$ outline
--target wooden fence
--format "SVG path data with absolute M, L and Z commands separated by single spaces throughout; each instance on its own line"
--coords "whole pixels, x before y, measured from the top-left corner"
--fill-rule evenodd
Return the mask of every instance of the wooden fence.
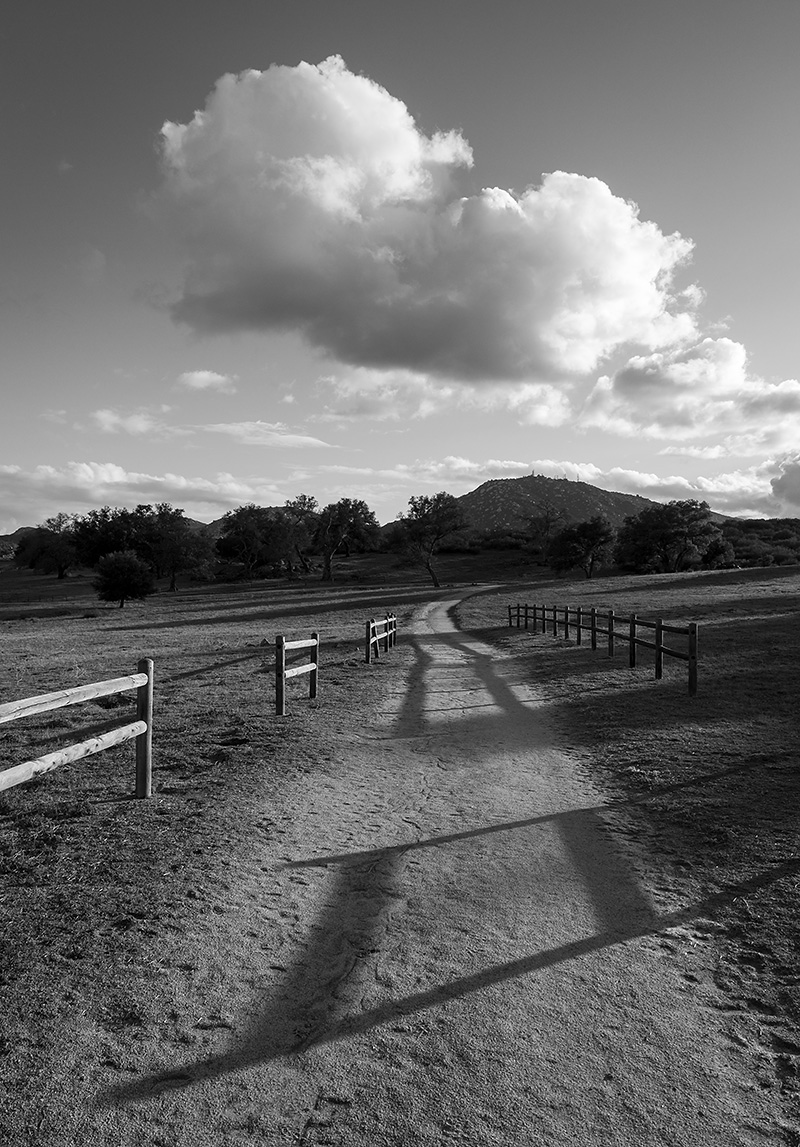
M 629 645 L 629 664 L 632 669 L 637 663 L 637 647 L 646 647 L 655 650 L 655 679 L 661 679 L 663 675 L 663 656 L 668 656 L 688 662 L 688 691 L 693 697 L 697 691 L 698 625 L 692 621 L 685 626 L 673 626 L 660 619 L 649 621 L 640 618 L 634 613 L 627 616 L 616 615 L 614 610 L 598 611 L 594 606 L 589 609 L 538 605 L 526 605 L 508 606 L 508 625 L 528 629 L 532 626 L 535 631 L 543 633 L 551 632 L 556 638 L 561 628 L 565 639 L 569 639 L 574 629 L 576 644 L 582 645 L 584 633 L 588 633 L 592 650 L 597 649 L 597 634 L 606 637 L 609 657 L 615 655 L 615 641 L 627 641 Z M 664 634 L 680 635 L 688 639 L 686 651 L 677 650 L 664 645 Z M 653 641 L 637 636 L 640 629 L 653 632 Z M 598 621 L 605 621 L 605 627 Z
M 49 772 L 62 765 L 76 761 L 135 738 L 136 758 L 135 797 L 150 798 L 152 788 L 153 660 L 143 659 L 138 662 L 138 672 L 131 675 L 10 702 L 0 704 L 0 724 L 67 706 L 137 688 L 137 719 L 93 738 L 46 755 L 0 771 L 0 792 Z
M 376 621 L 373 617 L 366 622 L 365 637 L 365 660 L 367 664 L 371 663 L 374 648 L 374 658 L 379 659 L 381 645 L 386 653 L 397 644 L 397 616 L 393 614 L 387 614 L 384 621 Z
M 309 673 L 309 698 L 313 699 L 317 697 L 320 640 L 318 632 L 313 632 L 310 639 L 287 641 L 284 635 L 276 635 L 275 666 L 275 697 L 276 715 L 282 716 L 286 715 L 285 698 L 285 683 L 287 679 Z M 310 663 L 293 666 L 286 668 L 286 652 L 300 649 L 310 649 Z

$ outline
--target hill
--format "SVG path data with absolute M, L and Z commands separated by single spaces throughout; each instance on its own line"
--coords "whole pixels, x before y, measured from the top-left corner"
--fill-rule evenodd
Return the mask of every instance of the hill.
M 6 534 L 0 534 L 0 557 L 9 557 L 13 555 L 16 548 L 19 543 L 26 534 L 33 532 L 36 527 L 20 527 L 12 533 Z
M 626 517 L 638 514 L 658 503 L 640 496 L 603 490 L 588 483 L 552 478 L 533 474 L 517 478 L 490 480 L 457 499 L 472 526 L 478 530 L 523 529 L 531 518 L 542 513 L 546 507 L 560 511 L 567 521 L 584 521 L 596 515 L 605 515 L 615 528 L 621 525 Z

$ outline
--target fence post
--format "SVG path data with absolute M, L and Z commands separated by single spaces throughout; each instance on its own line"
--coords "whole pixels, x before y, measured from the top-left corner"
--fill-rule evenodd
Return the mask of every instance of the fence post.
M 590 607 L 590 625 L 591 647 L 592 651 L 597 649 L 597 611 L 595 606 Z
M 582 643 L 583 611 L 583 607 L 579 606 L 577 607 L 576 628 L 576 642 L 579 647 Z
M 275 643 L 276 647 L 275 656 L 275 693 L 276 715 L 285 716 L 285 666 L 286 662 L 285 641 L 285 636 L 277 634 Z
M 519 629 L 521 626 L 521 607 L 519 603 L 517 603 L 516 608 L 516 627 Z
M 615 635 L 614 630 L 614 610 L 612 609 L 608 611 L 608 656 L 614 656 L 614 639 Z
M 557 608 L 554 604 L 553 604 L 552 611 L 553 609 L 552 624 L 552 633 L 554 637 L 558 636 Z
M 565 606 L 564 611 L 564 637 L 567 641 L 569 637 L 570 627 L 570 610 L 568 606 Z
M 314 700 L 317 696 L 320 641 L 319 632 L 312 632 L 311 636 L 315 640 L 316 644 L 312 652 L 315 667 L 309 674 L 309 698 Z
M 630 616 L 629 627 L 629 668 L 636 668 L 636 649 L 637 615 L 633 612 Z
M 512 617 L 512 607 L 509 603 L 508 608 L 508 624 L 511 628 L 513 624 Z
M 698 636 L 698 627 L 697 623 L 689 623 L 688 629 L 689 641 L 689 658 L 688 662 L 689 678 L 689 695 L 692 696 L 696 695 L 697 689 L 697 658 Z
M 138 673 L 146 673 L 148 681 L 137 689 L 137 720 L 145 722 L 147 729 L 136 737 L 136 768 L 135 797 L 144 799 L 152 796 L 152 740 L 154 663 L 152 659 L 145 658 L 138 661 Z
M 661 679 L 663 675 L 663 619 L 657 618 L 655 625 L 655 634 L 654 638 L 655 646 L 655 679 Z
M 546 633 L 546 605 L 542 603 L 541 610 L 541 633 L 544 634 Z
M 367 664 L 371 664 L 372 654 L 372 621 L 368 620 L 366 623 L 365 638 L 365 660 Z
M 529 607 L 527 601 L 524 606 L 524 627 L 527 631 L 529 627 Z
M 383 638 L 383 647 L 385 652 L 388 653 L 390 648 L 389 632 L 390 628 L 390 618 L 388 612 L 385 616 L 385 630 Z

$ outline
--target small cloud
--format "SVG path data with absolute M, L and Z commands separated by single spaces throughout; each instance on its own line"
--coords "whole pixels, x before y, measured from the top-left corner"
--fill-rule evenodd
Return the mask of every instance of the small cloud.
M 235 384 L 239 376 L 223 374 L 209 370 L 197 370 L 182 373 L 178 378 L 176 385 L 191 391 L 215 391 L 219 393 L 234 394 L 237 389 Z
M 279 447 L 307 447 L 336 449 L 333 445 L 315 437 L 290 432 L 284 423 L 269 423 L 258 420 L 238 422 L 200 425 L 195 428 L 210 433 L 226 434 L 244 445 Z
M 74 168 L 74 164 L 65 159 L 61 159 L 57 165 L 57 171 L 59 175 L 64 175 L 73 170 Z
M 191 430 L 178 427 L 170 427 L 148 410 L 143 409 L 126 414 L 109 408 L 102 408 L 91 412 L 90 417 L 95 428 L 107 434 L 125 433 L 133 436 L 168 437 L 191 434 Z
M 774 495 L 779 498 L 783 506 L 795 513 L 800 512 L 800 454 L 784 458 L 778 463 L 779 473 L 777 477 L 772 478 L 770 482 Z
M 59 425 L 67 423 L 67 411 L 63 409 L 58 409 L 48 408 L 41 412 L 41 417 L 47 421 Z

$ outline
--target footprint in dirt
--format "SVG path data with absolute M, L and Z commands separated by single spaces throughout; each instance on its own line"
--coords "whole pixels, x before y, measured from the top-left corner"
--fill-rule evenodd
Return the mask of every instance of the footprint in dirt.
M 300 1133 L 298 1140 L 298 1147 L 320 1147 L 331 1142 L 330 1135 L 330 1130 L 336 1123 L 340 1125 L 352 1101 L 346 1098 L 337 1096 L 324 1096 L 320 1095 L 317 1100 Z

